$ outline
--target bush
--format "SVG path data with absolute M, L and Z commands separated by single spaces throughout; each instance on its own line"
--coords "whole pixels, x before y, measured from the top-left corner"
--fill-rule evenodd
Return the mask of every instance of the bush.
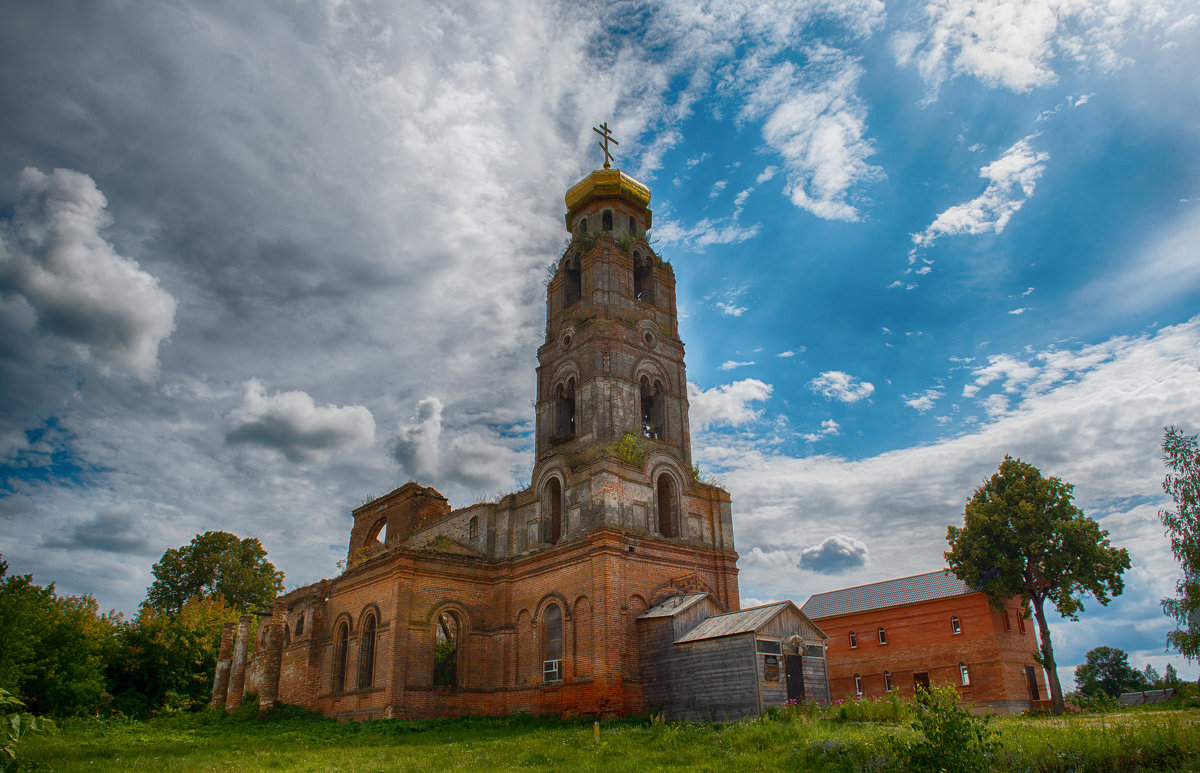
M 926 690 L 920 685 L 917 689 L 916 715 L 911 728 L 919 733 L 918 737 L 903 744 L 898 755 L 905 760 L 905 769 L 917 773 L 943 771 L 985 771 L 990 769 L 990 758 L 1002 748 L 990 723 L 991 716 L 973 716 L 958 705 L 959 697 L 957 689 L 952 686 L 946 685 Z

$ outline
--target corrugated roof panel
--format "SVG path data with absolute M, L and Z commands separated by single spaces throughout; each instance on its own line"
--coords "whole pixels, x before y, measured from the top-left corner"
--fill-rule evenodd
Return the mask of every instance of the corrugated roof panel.
M 974 593 L 975 590 L 946 570 L 934 572 L 859 586 L 813 595 L 801 608 L 805 615 L 814 620 L 835 616 Z
M 785 601 L 707 618 L 674 642 L 677 644 L 698 640 L 756 631 L 792 602 Z
M 672 597 L 642 613 L 638 618 L 671 617 L 688 608 L 710 594 L 702 592 Z

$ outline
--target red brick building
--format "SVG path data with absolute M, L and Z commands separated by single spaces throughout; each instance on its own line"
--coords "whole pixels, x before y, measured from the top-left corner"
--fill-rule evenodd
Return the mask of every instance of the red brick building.
M 244 638 L 228 630 L 214 684 L 213 703 L 235 705 L 249 692 L 259 692 L 261 701 L 300 704 L 341 718 L 449 716 L 517 712 L 633 713 L 643 711 L 643 661 L 636 620 L 652 607 L 680 594 L 708 593 L 721 610 L 740 609 L 729 493 L 693 478 L 683 344 L 678 337 L 674 272 L 648 245 L 650 190 L 617 169 L 592 172 L 566 194 L 566 226 L 572 237 L 548 284 L 546 338 L 538 351 L 535 460 L 530 488 L 503 498 L 454 511 L 438 491 L 410 482 L 354 511 L 345 573 L 280 596 L 261 628 L 253 656 L 247 656 Z
M 818 594 L 806 601 L 802 611 L 829 636 L 827 659 L 830 688 L 834 699 L 860 695 L 880 695 L 890 692 L 912 697 L 917 683 L 927 686 L 956 685 L 963 701 L 973 703 L 976 708 L 1002 713 L 1019 713 L 1047 696 L 1044 674 L 1031 655 L 1038 648 L 1033 623 L 1024 619 L 1020 599 L 1010 599 L 1000 611 L 989 605 L 987 598 L 944 570 Z

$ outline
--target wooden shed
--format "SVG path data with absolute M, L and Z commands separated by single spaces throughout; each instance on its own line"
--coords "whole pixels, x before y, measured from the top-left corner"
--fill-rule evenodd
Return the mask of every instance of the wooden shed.
M 789 600 L 728 613 L 710 593 L 696 593 L 673 597 L 638 616 L 642 658 L 643 693 L 646 707 L 674 719 L 730 720 L 763 713 L 769 707 L 782 705 L 790 699 L 830 700 L 825 659 L 825 634 Z

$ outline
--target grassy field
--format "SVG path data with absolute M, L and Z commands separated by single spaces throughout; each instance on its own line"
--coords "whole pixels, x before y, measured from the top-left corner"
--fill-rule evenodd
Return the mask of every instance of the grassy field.
M 230 720 L 208 713 L 162 718 L 149 722 L 78 720 L 64 722 L 56 733 L 34 737 L 22 743 L 22 757 L 58 771 L 307 771 L 536 770 L 565 769 L 611 773 L 681 768 L 700 770 L 884 771 L 915 767 L 905 750 L 923 735 L 907 722 L 864 722 L 793 712 L 731 724 L 654 723 L 644 718 L 602 722 L 599 741 L 594 740 L 592 722 L 522 717 L 405 722 L 385 720 L 344 724 L 287 711 L 269 720 Z M 1180 711 L 1142 712 L 1063 718 L 1002 718 L 985 726 L 994 744 L 987 753 L 956 769 L 1060 771 L 1200 770 L 1200 709 Z

